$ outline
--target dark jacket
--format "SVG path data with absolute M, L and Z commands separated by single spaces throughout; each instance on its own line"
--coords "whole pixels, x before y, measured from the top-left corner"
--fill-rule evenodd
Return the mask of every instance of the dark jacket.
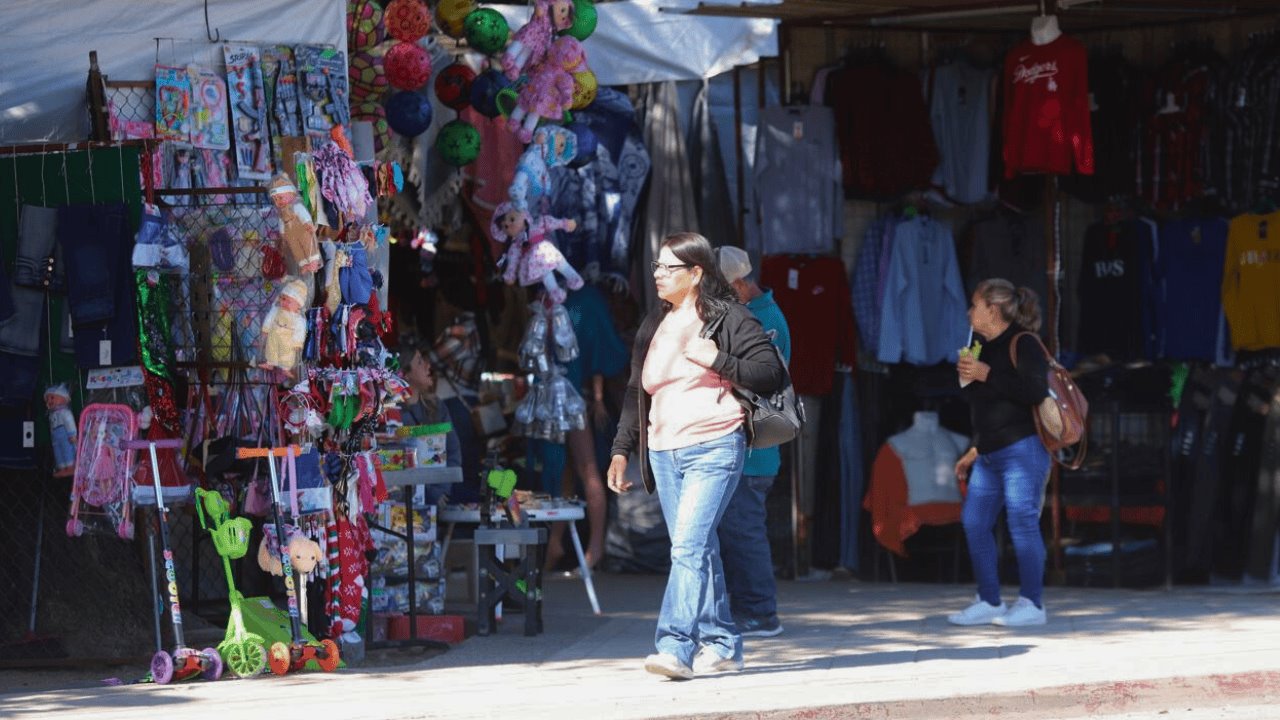
M 777 391 L 784 385 L 786 375 L 777 354 L 757 318 L 745 306 L 734 302 L 712 338 L 720 351 L 711 369 L 738 388 L 767 395 Z M 634 450 L 639 456 L 642 478 L 647 491 L 653 494 L 655 487 L 647 453 L 647 438 L 650 395 L 642 389 L 641 378 L 646 356 L 653 337 L 667 311 L 659 307 L 647 316 L 638 330 L 632 352 L 631 371 L 618 429 L 610 454 L 629 457 Z M 748 407 L 739 396 L 746 412 Z
M 991 366 L 987 382 L 973 381 L 962 390 L 962 395 L 969 401 L 976 448 L 981 456 L 992 453 L 1023 439 L 1037 434 L 1031 411 L 1048 395 L 1047 377 L 1048 363 L 1044 352 L 1033 336 L 1020 337 L 1017 348 L 1018 364 L 1015 368 L 1010 355 L 1010 344 L 1013 337 L 1025 330 L 1013 324 L 1006 331 L 983 345 L 979 360 Z

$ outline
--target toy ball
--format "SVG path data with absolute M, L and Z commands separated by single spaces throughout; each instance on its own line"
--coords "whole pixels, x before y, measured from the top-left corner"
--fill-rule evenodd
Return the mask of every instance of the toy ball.
M 480 8 L 469 14 L 464 23 L 466 39 L 471 48 L 486 55 L 492 55 L 502 50 L 506 45 L 510 30 L 507 21 L 498 11 L 491 8 Z
M 592 0 L 574 0 L 574 19 L 572 25 L 560 34 L 572 36 L 580 41 L 586 40 L 596 29 L 598 21 L 598 12 Z
M 425 4 L 417 0 L 393 0 L 386 7 L 384 13 L 384 24 L 389 35 L 396 39 L 406 42 L 416 42 L 430 31 L 431 15 Z
M 461 110 L 470 104 L 470 95 L 472 86 L 477 74 L 466 64 L 459 62 L 455 62 L 444 69 L 437 75 L 434 87 L 437 98 L 445 105 L 455 110 Z
M 402 42 L 396 44 L 387 51 L 384 61 L 384 71 L 391 86 L 401 90 L 418 90 L 426 84 L 431 74 L 431 64 L 430 57 L 426 50 L 413 43 Z
M 579 110 L 590 105 L 595 100 L 598 90 L 598 82 L 594 73 L 590 70 L 573 74 L 574 84 L 573 101 L 570 109 Z
M 479 131 L 473 126 L 463 120 L 455 120 L 448 123 L 441 128 L 437 137 L 436 148 L 444 161 L 450 165 L 458 167 L 471 163 L 478 157 L 481 146 L 481 137 Z
M 387 122 L 392 130 L 405 137 L 415 137 L 426 131 L 431 123 L 433 111 L 429 99 L 424 95 L 415 92 L 401 91 L 391 96 L 386 105 Z
M 470 103 L 476 111 L 489 118 L 493 118 L 500 114 L 497 103 L 498 94 L 505 89 L 512 87 L 513 83 L 500 70 L 492 69 L 482 73 L 472 82 L 470 94 Z
M 465 36 L 465 19 L 478 8 L 475 0 L 441 0 L 436 8 L 435 19 L 441 30 L 453 38 L 460 39 Z
M 384 62 L 386 52 L 395 45 L 394 41 L 382 43 L 372 48 L 360 50 L 352 53 L 348 70 L 352 99 L 357 102 L 380 100 L 390 87 L 385 73 Z
M 347 7 L 348 48 L 353 54 L 359 50 L 371 48 L 386 40 L 386 29 L 383 23 L 384 12 L 381 6 L 373 0 L 348 0 Z
M 387 121 L 387 114 L 382 104 L 372 101 L 364 101 L 351 105 L 351 116 L 353 120 L 369 121 L 373 125 L 375 152 L 379 151 L 391 142 L 390 127 Z
M 577 152 L 574 159 L 569 163 L 569 167 L 575 168 L 585 166 L 595 159 L 598 146 L 598 138 L 586 123 L 580 121 L 576 121 L 566 126 L 567 129 L 574 133 L 577 140 Z

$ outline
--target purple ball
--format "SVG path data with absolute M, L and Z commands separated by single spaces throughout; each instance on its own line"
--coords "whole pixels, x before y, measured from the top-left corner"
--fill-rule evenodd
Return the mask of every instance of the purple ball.
M 387 121 L 392 130 L 405 137 L 413 138 L 426 131 L 432 125 L 433 109 L 427 96 L 411 91 L 400 91 L 391 96 L 386 104 Z

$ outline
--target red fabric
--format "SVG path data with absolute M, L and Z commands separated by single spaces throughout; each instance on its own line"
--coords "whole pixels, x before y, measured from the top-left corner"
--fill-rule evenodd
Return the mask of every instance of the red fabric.
M 469 106 L 459 113 L 459 118 L 473 125 L 480 133 L 484 156 L 482 162 L 475 162 L 463 168 L 464 185 L 462 196 L 473 214 L 477 228 L 489 228 L 496 205 L 508 200 L 508 190 L 514 176 L 518 162 L 524 151 L 524 146 L 514 134 L 505 127 L 506 120 L 500 116 L 491 120 Z M 491 239 L 491 257 L 500 258 L 505 251 L 504 245 Z
M 867 64 L 836 71 L 830 74 L 828 98 L 836 120 L 844 187 L 848 196 L 855 197 L 895 197 L 913 189 L 927 188 L 939 161 L 938 151 L 918 78 L 914 74 L 881 64 Z
M 1005 59 L 1004 80 L 1003 155 L 1006 179 L 1021 173 L 1071 174 L 1073 162 L 1076 172 L 1087 176 L 1094 173 L 1093 143 L 1090 120 L 1087 51 L 1080 42 L 1064 35 L 1042 47 L 1026 41 L 1012 49 Z
M 371 536 L 362 515 L 357 515 L 354 523 L 339 514 L 336 520 L 338 535 L 340 577 L 336 585 L 331 582 L 329 591 L 336 594 L 337 614 L 332 617 L 331 635 L 337 636 L 354 630 L 358 624 L 365 591 L 364 579 L 368 571 L 368 563 L 365 552 L 372 548 Z
M 917 532 L 922 525 L 944 525 L 960 522 L 962 503 L 928 503 L 917 505 L 908 505 L 908 486 L 904 468 L 900 458 L 887 442 L 879 451 L 873 464 L 869 489 L 864 499 L 863 506 L 871 514 L 873 534 L 881 545 L 896 555 L 907 557 L 904 541 Z
M 776 255 L 763 258 L 760 283 L 774 292 L 774 298 L 786 319 L 790 333 L 792 350 L 789 369 L 796 393 L 820 396 L 830 393 L 833 387 L 836 362 L 852 367 L 855 362 L 856 335 L 852 307 L 852 300 L 843 263 L 839 258 Z

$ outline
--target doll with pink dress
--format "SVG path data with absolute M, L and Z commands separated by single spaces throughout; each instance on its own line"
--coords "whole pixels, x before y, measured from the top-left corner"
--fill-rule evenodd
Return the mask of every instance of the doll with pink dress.
M 558 304 L 564 301 L 566 294 L 557 281 L 554 273 L 559 272 L 570 289 L 580 289 L 584 281 L 551 240 L 550 233 L 554 230 L 575 231 L 577 223 L 573 220 L 539 215 L 531 217 L 528 212 L 518 209 L 510 202 L 503 202 L 495 211 L 490 228 L 491 237 L 497 242 L 509 244 L 503 260 L 503 279 L 508 284 L 513 284 L 518 280 L 521 286 L 530 286 L 541 282 L 553 303 Z
M 570 35 L 555 39 L 543 60 L 530 70 L 528 82 L 520 91 L 517 97 L 517 106 L 508 117 L 508 129 L 515 133 L 522 143 L 530 143 L 539 120 L 544 118 L 558 122 L 573 104 L 575 83 L 574 74 L 588 69 L 585 60 L 585 52 L 579 42 Z
M 551 46 L 555 33 L 569 29 L 574 22 L 575 8 L 572 0 L 535 0 L 533 13 L 527 23 L 518 30 L 502 56 L 501 63 L 504 74 L 511 80 L 516 80 L 525 68 L 534 66 L 541 62 Z

